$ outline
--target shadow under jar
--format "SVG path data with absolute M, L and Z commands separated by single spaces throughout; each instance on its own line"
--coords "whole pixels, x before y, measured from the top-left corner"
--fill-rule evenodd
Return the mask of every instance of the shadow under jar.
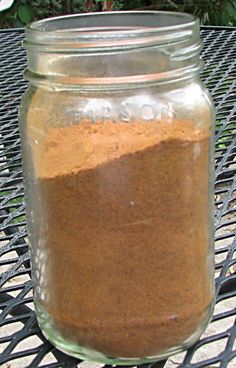
M 24 45 L 27 50 L 28 66 L 24 76 L 31 82 L 21 104 L 21 135 L 26 192 L 27 214 L 33 278 L 35 307 L 39 324 L 45 336 L 59 349 L 73 356 L 104 363 L 139 364 L 164 358 L 182 350 L 194 343 L 203 332 L 211 316 L 214 302 L 213 222 L 212 139 L 213 109 L 210 97 L 199 77 L 202 64 L 199 55 L 201 48 L 198 21 L 188 14 L 160 12 L 112 12 L 59 17 L 35 22 L 27 27 Z

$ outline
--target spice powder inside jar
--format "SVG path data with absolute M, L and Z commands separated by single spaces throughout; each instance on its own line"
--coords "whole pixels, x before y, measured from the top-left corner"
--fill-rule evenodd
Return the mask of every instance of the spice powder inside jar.
M 49 128 L 41 144 L 33 149 L 35 160 L 35 176 L 45 216 L 41 231 L 45 240 L 46 258 L 44 293 L 48 298 L 37 296 L 37 301 L 47 311 L 60 335 L 78 344 L 111 356 L 128 357 L 138 357 L 154 356 L 181 344 L 191 336 L 206 317 L 207 310 L 213 299 L 213 291 L 209 283 L 208 249 L 209 243 L 208 227 L 209 221 L 209 193 L 208 172 L 209 131 L 198 130 L 191 121 L 160 121 L 137 121 L 127 124 L 123 122 L 100 122 L 93 124 L 88 121 L 82 121 L 77 125 L 58 128 Z

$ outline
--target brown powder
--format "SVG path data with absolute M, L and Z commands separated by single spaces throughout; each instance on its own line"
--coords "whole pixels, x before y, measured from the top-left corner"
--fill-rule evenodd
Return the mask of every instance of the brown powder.
M 182 343 L 193 334 L 206 317 L 207 309 L 214 298 L 209 273 L 208 255 L 209 239 L 209 195 L 208 170 L 209 132 L 197 131 L 191 122 L 177 120 L 170 122 L 165 121 L 126 123 L 111 122 L 92 124 L 85 122 L 74 126 L 49 129 L 40 150 L 35 153 L 36 163 L 36 175 L 41 196 L 41 204 L 45 210 L 44 229 L 45 245 L 47 253 L 46 274 L 46 290 L 47 298 L 40 301 L 51 316 L 61 335 L 83 346 L 100 351 L 110 356 L 125 357 L 136 357 L 153 356 Z

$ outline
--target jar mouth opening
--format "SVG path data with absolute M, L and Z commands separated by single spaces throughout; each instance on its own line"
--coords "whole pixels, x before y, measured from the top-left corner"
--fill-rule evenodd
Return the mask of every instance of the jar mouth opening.
M 26 37 L 24 43 L 25 48 L 40 47 L 51 47 L 55 50 L 65 49 L 70 50 L 81 49 L 95 49 L 111 47 L 131 47 L 157 44 L 173 41 L 180 40 L 187 37 L 191 37 L 193 30 L 198 22 L 193 15 L 185 13 L 158 11 L 121 11 L 117 12 L 106 12 L 69 15 L 49 18 L 31 23 L 26 28 Z
M 179 79 L 183 73 L 188 74 L 194 73 L 200 68 L 199 55 L 201 47 L 199 29 L 199 21 L 189 14 L 173 12 L 145 11 L 130 11 L 128 12 L 112 12 L 81 14 L 57 17 L 34 22 L 27 27 L 24 46 L 28 51 L 28 67 L 25 77 L 30 80 L 37 79 L 44 83 L 46 78 L 52 83 L 67 85 L 84 85 L 88 86 L 119 85 L 150 83 L 159 80 Z

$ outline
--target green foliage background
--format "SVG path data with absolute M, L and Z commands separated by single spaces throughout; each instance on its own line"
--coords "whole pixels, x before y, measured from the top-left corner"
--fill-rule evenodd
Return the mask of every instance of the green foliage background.
M 178 11 L 191 13 L 197 16 L 201 19 L 202 24 L 208 25 L 229 26 L 236 26 L 236 0 L 152 0 L 113 0 L 113 10 L 129 10 L 133 9 L 166 10 Z M 0 28 L 24 27 L 27 23 L 35 20 L 57 15 L 67 14 L 90 11 L 101 11 L 103 8 L 103 3 L 105 0 L 34 0 L 15 0 L 15 1 L 11 8 L 0 13 Z

